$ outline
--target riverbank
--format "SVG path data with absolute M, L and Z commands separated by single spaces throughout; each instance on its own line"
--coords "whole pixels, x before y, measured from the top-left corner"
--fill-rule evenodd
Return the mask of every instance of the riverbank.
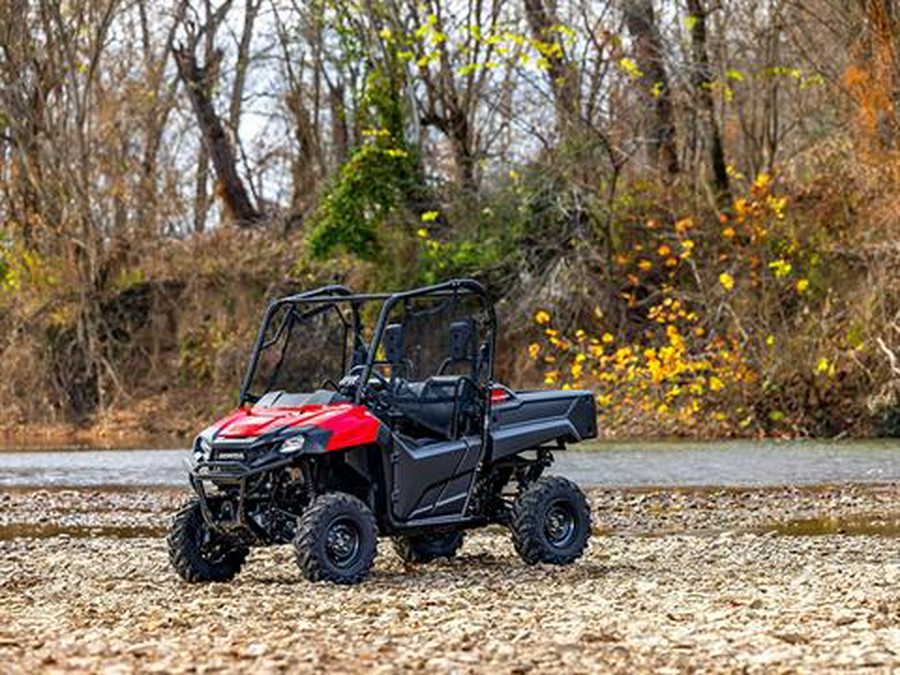
M 148 405 L 137 405 L 120 410 L 112 411 L 102 416 L 94 416 L 79 422 L 56 421 L 50 422 L 10 419 L 0 423 L 0 447 L 16 448 L 41 447 L 130 448 L 157 448 L 188 447 L 196 434 L 213 420 L 222 416 L 227 409 L 220 413 L 207 413 L 204 417 L 186 407 L 168 405 L 158 408 Z
M 93 415 L 79 422 L 63 421 L 45 422 L 12 417 L 0 422 L 0 447 L 51 447 L 74 446 L 90 448 L 157 448 L 188 447 L 198 432 L 233 410 L 234 404 L 211 400 L 209 394 L 198 394 L 192 400 L 188 394 L 176 395 L 161 395 L 134 401 L 100 415 Z M 819 439 L 823 441 L 854 438 L 858 440 L 887 438 L 870 427 L 859 427 L 855 434 L 823 435 L 793 432 L 786 429 L 774 429 L 764 432 L 759 427 L 729 428 L 726 432 L 720 424 L 700 424 L 689 427 L 675 427 L 655 424 L 636 414 L 632 417 L 617 418 L 613 421 L 600 421 L 598 429 L 600 442 L 625 442 L 667 438 L 695 442 L 713 441 Z
M 525 567 L 515 556 L 502 528 L 470 534 L 457 560 L 406 569 L 383 540 L 372 577 L 362 586 L 346 589 L 300 582 L 288 547 L 256 551 L 233 584 L 193 587 L 181 583 L 168 568 L 162 533 L 172 511 L 185 496 L 184 490 L 52 491 L 10 490 L 0 496 L 0 655 L 3 672 L 82 670 L 117 672 L 219 669 L 267 672 L 302 670 L 358 672 L 401 668 L 465 672 L 604 671 L 623 672 L 673 670 L 736 671 L 871 669 L 876 672 L 900 668 L 900 539 L 896 538 L 900 485 L 789 490 L 591 490 L 597 526 L 587 558 L 569 568 Z
M 8 419 L 0 423 L 0 448 L 73 446 L 89 448 L 159 448 L 188 447 L 198 432 L 233 409 L 231 404 L 216 405 L 208 402 L 198 406 L 185 401 L 183 397 L 162 396 L 111 411 L 101 416 L 93 416 L 78 423 L 62 421 L 48 422 Z M 638 416 L 613 423 L 601 422 L 598 428 L 600 442 L 639 442 L 646 439 L 675 439 L 694 442 L 749 440 L 848 440 L 886 440 L 890 438 L 869 427 L 857 429 L 858 433 L 818 436 L 807 433 L 792 433 L 784 429 L 763 432 L 758 427 L 736 428 L 724 432 L 720 424 L 698 425 L 688 428 L 678 428 L 655 425 Z

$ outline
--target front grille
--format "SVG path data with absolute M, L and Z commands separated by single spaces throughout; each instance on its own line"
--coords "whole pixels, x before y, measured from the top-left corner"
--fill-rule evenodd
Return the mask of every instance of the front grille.
M 214 441 L 212 445 L 210 456 L 210 460 L 214 461 L 233 462 L 244 462 L 258 456 L 258 451 L 251 450 L 251 443 L 245 441 L 235 442 L 230 442 Z
M 252 462 L 261 457 L 265 454 L 272 448 L 272 444 L 261 444 L 254 447 L 253 441 L 227 442 L 218 441 L 213 443 L 210 456 L 210 460 L 216 462 L 229 462 L 247 464 Z
M 219 461 L 236 461 L 243 462 L 247 457 L 245 451 L 229 450 L 223 450 L 219 451 L 214 451 L 213 454 L 212 459 Z

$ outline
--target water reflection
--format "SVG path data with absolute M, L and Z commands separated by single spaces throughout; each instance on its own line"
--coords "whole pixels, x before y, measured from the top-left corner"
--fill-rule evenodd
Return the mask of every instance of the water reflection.
M 900 513 L 858 516 L 836 517 L 826 517 L 791 520 L 763 527 L 757 530 L 761 533 L 773 532 L 779 535 L 788 536 L 858 535 L 896 537 L 900 536 Z
M 145 538 L 158 538 L 165 535 L 165 528 L 139 525 L 126 526 L 122 525 L 70 525 L 48 522 L 50 523 L 16 523 L 0 525 L 0 540 L 7 540 L 20 538 L 31 539 L 43 539 L 63 536 L 74 538 L 109 538 L 122 539 Z

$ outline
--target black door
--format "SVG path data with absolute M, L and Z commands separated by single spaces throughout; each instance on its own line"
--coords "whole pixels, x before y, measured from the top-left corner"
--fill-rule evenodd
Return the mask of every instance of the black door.
M 391 503 L 392 513 L 395 519 L 405 521 L 418 520 L 431 517 L 462 515 L 471 488 L 481 451 L 481 436 L 467 436 L 452 440 L 435 440 L 419 441 L 394 433 L 391 460 L 391 472 L 392 480 Z

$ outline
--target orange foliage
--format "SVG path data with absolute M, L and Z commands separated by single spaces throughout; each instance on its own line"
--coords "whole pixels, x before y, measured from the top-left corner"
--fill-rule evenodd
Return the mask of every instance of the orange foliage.
M 844 71 L 844 84 L 858 107 L 857 120 L 861 131 L 865 132 L 868 139 L 878 145 L 880 127 L 886 123 L 893 127 L 896 123 L 894 105 L 891 93 L 896 90 L 895 75 L 895 51 L 893 41 L 893 23 L 882 1 L 867 3 L 869 30 L 864 33 L 855 47 L 850 52 L 851 62 Z

